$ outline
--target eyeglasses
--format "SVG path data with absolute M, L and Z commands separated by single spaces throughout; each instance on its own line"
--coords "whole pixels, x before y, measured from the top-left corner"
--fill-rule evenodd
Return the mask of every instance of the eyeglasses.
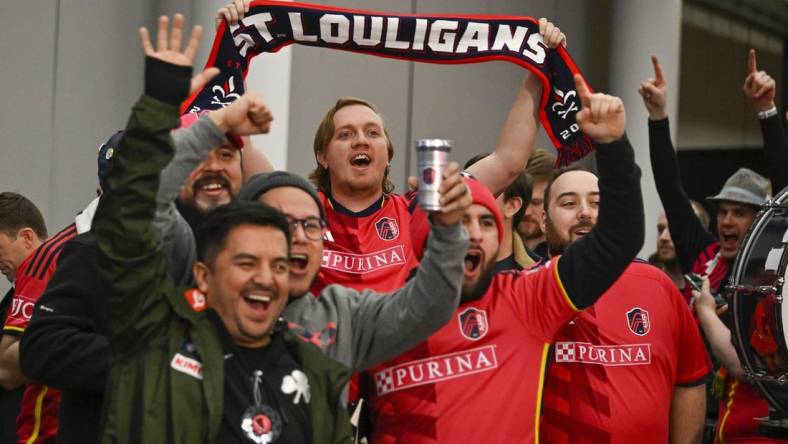
M 327 223 L 322 219 L 314 216 L 301 219 L 297 219 L 290 216 L 286 216 L 288 222 L 292 229 L 292 234 L 294 235 L 296 230 L 299 225 L 301 226 L 306 237 L 311 240 L 318 240 L 322 239 Z

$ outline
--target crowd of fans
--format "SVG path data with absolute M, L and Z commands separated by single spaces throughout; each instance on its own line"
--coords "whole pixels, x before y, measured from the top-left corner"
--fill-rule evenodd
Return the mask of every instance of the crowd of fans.
M 13 286 L 2 300 L 3 326 L 0 350 L 0 443 L 162 443 L 497 442 L 616 443 L 783 442 L 759 433 L 759 418 L 769 415 L 769 405 L 744 371 L 731 341 L 732 319 L 720 298 L 748 230 L 764 202 L 788 184 L 788 143 L 775 104 L 776 82 L 758 66 L 752 50 L 743 89 L 760 121 L 769 179 L 742 167 L 708 200 L 716 206 L 716 237 L 709 232 L 709 213 L 685 193 L 669 131 L 666 84 L 658 59 L 652 57 L 654 76 L 639 85 L 649 122 L 628 122 L 620 98 L 590 91 L 577 75 L 578 128 L 596 143 L 596 172 L 574 167 L 556 169 L 554 156 L 534 146 L 542 84 L 529 73 L 518 90 L 495 150 L 447 167 L 440 186 L 441 210 L 428 213 L 419 208 L 416 193 L 394 194 L 387 168 L 395 150 L 378 109 L 361 98 L 341 97 L 318 125 L 314 139 L 315 167 L 308 179 L 273 167 L 247 136 L 269 132 L 274 117 L 258 93 L 248 92 L 227 106 L 202 115 L 179 115 L 179 105 L 217 73 L 213 68 L 191 77 L 202 29 L 194 27 L 184 47 L 184 17 L 160 17 L 154 42 L 145 27 L 139 32 L 145 59 L 145 84 L 124 131 L 112 135 L 98 151 L 98 196 L 67 226 L 52 236 L 35 204 L 16 192 L 0 192 L 0 269 Z M 641 175 L 624 128 L 647 123 L 651 165 L 664 211 L 657 221 L 644 221 Z M 635 258 L 644 243 L 645 223 L 657 222 L 659 240 L 648 262 Z M 216 18 L 236 25 L 248 11 L 249 1 L 237 0 L 219 10 Z M 547 48 L 565 44 L 565 36 L 553 23 L 541 18 L 540 30 Z

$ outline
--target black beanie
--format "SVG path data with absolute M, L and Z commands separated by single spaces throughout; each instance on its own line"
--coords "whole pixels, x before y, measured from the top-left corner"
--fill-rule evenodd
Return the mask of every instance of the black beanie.
M 243 186 L 239 194 L 239 200 L 244 201 L 256 201 L 259 196 L 272 189 L 280 187 L 293 187 L 301 189 L 310 195 L 317 205 L 319 210 L 321 219 L 325 220 L 325 214 L 323 206 L 314 187 L 310 182 L 298 175 L 285 171 L 273 171 L 275 172 L 257 174 L 251 177 Z

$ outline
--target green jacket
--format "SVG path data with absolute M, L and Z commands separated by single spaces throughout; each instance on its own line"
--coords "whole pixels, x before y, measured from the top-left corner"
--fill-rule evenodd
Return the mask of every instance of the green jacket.
M 184 296 L 185 288 L 177 288 L 167 272 L 168 265 L 159 247 L 152 225 L 160 171 L 169 163 L 174 151 L 169 131 L 178 125 L 178 106 L 159 101 L 149 96 L 143 96 L 134 107 L 123 139 L 117 149 L 107 187 L 96 214 L 92 228 L 99 248 L 99 274 L 110 290 L 107 299 L 113 361 L 106 389 L 102 418 L 102 443 L 211 443 L 215 441 L 222 419 L 224 380 L 224 354 L 216 328 L 204 312 L 196 311 Z M 339 407 L 341 392 L 350 375 L 349 369 L 326 357 L 315 347 L 299 340 L 286 329 L 283 334 L 289 351 L 302 366 L 310 382 L 314 443 L 352 442 L 347 412 Z M 176 364 L 176 357 L 191 350 L 189 343 L 196 347 L 195 360 L 188 360 L 187 371 Z

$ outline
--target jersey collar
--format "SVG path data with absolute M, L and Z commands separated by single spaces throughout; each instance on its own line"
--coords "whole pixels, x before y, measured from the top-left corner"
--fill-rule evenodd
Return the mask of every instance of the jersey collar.
M 338 202 L 334 200 L 330 194 L 327 194 L 328 202 L 330 206 L 335 212 L 354 217 L 364 217 L 373 214 L 377 211 L 382 208 L 388 196 L 384 193 L 381 197 L 374 202 L 368 207 L 360 211 L 355 212 L 343 206 Z

